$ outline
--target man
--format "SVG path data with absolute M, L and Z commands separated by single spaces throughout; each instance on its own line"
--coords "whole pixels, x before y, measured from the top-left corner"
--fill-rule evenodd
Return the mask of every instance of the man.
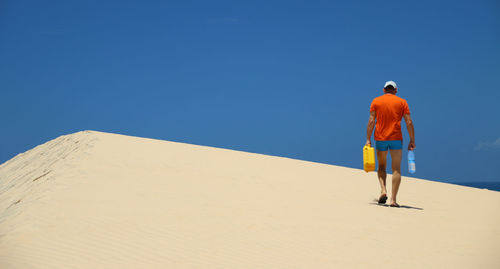
M 390 207 L 399 207 L 396 198 L 401 180 L 401 176 L 402 142 L 401 121 L 404 117 L 410 138 L 408 150 L 415 150 L 415 144 L 414 127 L 411 119 L 408 105 L 406 100 L 396 96 L 397 90 L 397 84 L 393 81 L 387 81 L 384 87 L 384 95 L 378 97 L 373 100 L 370 109 L 370 115 L 367 130 L 367 138 L 366 145 L 371 146 L 371 136 L 376 123 L 375 133 L 376 147 L 378 163 L 378 177 L 381 188 L 381 193 L 378 202 L 380 204 L 385 204 L 387 199 L 386 180 L 386 160 L 389 149 L 392 161 L 392 195 L 390 201 Z

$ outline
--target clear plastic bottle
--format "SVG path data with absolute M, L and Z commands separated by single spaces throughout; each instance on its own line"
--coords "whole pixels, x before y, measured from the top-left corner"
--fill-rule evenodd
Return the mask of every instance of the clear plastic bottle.
M 415 156 L 413 151 L 411 150 L 412 151 L 408 151 L 408 167 L 409 173 L 413 174 L 414 173 L 416 172 Z

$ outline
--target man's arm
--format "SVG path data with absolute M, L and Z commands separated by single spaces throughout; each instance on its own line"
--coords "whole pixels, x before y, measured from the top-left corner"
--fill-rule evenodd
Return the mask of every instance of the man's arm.
M 372 146 L 371 145 L 371 136 L 373 132 L 373 130 L 375 126 L 376 118 L 376 111 L 371 111 L 370 114 L 369 121 L 367 127 L 367 138 L 366 145 Z
M 406 123 L 407 128 L 410 138 L 410 142 L 408 146 L 408 150 L 413 150 L 416 148 L 415 144 L 415 140 L 414 127 L 410 114 L 404 114 L 404 118 Z

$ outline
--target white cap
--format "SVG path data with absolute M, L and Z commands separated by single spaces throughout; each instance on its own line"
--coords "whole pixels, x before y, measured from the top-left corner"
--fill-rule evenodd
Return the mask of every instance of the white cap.
M 390 85 L 392 85 L 396 90 L 397 86 L 396 83 L 393 81 L 387 81 L 384 86 L 384 88 L 385 88 Z

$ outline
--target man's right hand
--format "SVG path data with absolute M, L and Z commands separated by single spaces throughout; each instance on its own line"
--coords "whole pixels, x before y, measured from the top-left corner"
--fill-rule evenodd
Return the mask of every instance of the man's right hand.
M 408 150 L 410 150 L 410 151 L 415 149 L 416 147 L 415 142 L 410 141 L 408 146 Z
M 410 142 L 408 146 L 408 150 L 413 150 L 416 148 L 415 143 L 415 135 L 413 123 L 411 118 L 410 114 L 405 114 L 403 115 L 405 120 L 409 135 L 410 141 Z

